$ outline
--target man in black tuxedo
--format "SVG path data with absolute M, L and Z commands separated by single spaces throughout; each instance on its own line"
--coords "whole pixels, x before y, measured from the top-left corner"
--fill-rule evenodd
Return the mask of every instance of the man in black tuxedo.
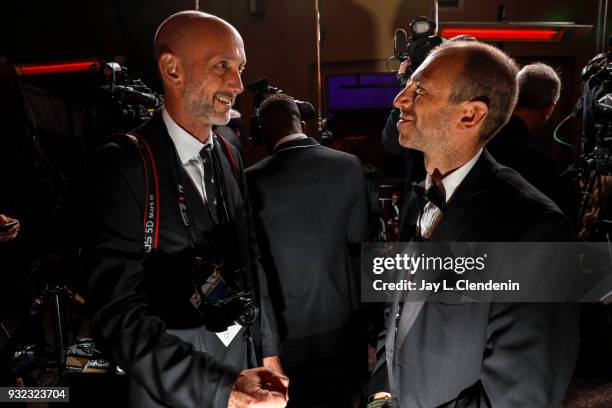
M 133 132 L 142 149 L 126 137 L 119 136 L 101 149 L 93 167 L 92 224 L 86 252 L 89 271 L 87 301 L 92 311 L 92 331 L 97 342 L 130 377 L 131 407 L 285 407 L 288 379 L 282 375 L 278 359 L 278 342 L 265 279 L 256 258 L 247 192 L 240 158 L 236 150 L 211 132 L 212 125 L 228 123 L 230 109 L 236 96 L 243 91 L 241 73 L 246 62 L 242 38 L 233 26 L 217 17 L 194 11 L 175 13 L 160 25 L 155 38 L 155 50 L 165 95 L 165 109 Z M 233 322 L 213 328 L 213 321 L 222 317 L 219 311 L 195 309 L 204 299 L 213 301 L 212 295 L 227 299 L 224 287 L 247 292 L 260 307 L 260 316 L 249 329 Z M 214 291 L 193 292 L 204 282 L 210 283 Z
M 571 227 L 556 205 L 511 169 L 498 164 L 482 147 L 509 118 L 517 99 L 516 64 L 500 50 L 483 43 L 450 42 L 433 51 L 395 100 L 394 105 L 400 109 L 399 132 L 402 146 L 422 150 L 427 174 L 424 187 L 431 192 L 427 202 L 417 194 L 419 187 L 410 191 L 402 209 L 400 241 L 429 240 L 435 242 L 456 242 L 567 241 L 573 238 Z M 380 338 L 378 359 L 370 389 L 376 405 L 392 398 L 401 407 L 560 407 L 577 355 L 578 309 L 575 305 L 534 303 L 466 303 L 458 304 L 410 302 L 410 294 L 403 303 L 400 293 L 388 307 L 386 327 Z
M 283 343 L 281 361 L 291 379 L 290 406 L 349 406 L 348 381 L 355 363 L 366 362 L 366 345 L 364 336 L 360 355 L 350 352 L 352 344 L 358 343 L 347 326 L 353 312 L 359 304 L 359 295 L 356 288 L 358 268 L 351 264 L 351 258 L 356 259 L 367 232 L 367 202 L 364 175 L 360 162 L 356 156 L 321 146 L 313 139 L 304 134 L 299 110 L 294 100 L 285 94 L 271 95 L 261 103 L 258 115 L 264 142 L 271 155 L 248 169 L 247 176 L 264 268 L 268 274 L 273 302 Z

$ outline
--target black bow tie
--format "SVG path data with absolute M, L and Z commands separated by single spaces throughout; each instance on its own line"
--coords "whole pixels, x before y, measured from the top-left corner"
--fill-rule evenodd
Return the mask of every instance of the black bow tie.
M 421 185 L 411 181 L 412 188 L 415 193 L 423 200 L 430 202 L 440 209 L 440 211 L 444 211 L 446 208 L 446 200 L 444 192 L 439 190 L 434 182 L 427 190 Z

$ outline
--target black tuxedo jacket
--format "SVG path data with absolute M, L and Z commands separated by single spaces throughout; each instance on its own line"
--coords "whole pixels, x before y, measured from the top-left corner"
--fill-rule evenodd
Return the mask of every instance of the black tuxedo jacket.
M 525 303 L 472 303 L 458 304 L 411 302 L 404 303 L 397 328 L 394 321 L 400 299 L 395 299 L 387 308 L 386 328 L 379 338 L 378 363 L 372 379 L 371 392 L 389 390 L 402 407 L 555 407 L 560 405 L 573 371 L 578 347 L 578 308 L 575 304 Z M 569 223 L 554 203 L 528 183 L 514 170 L 500 165 L 485 151 L 454 193 L 430 241 L 442 242 L 572 241 L 574 236 Z M 401 214 L 400 240 L 409 241 L 416 229 L 416 220 L 423 201 L 413 192 L 409 192 Z
M 367 204 L 364 174 L 359 161 L 355 156 L 321 146 L 311 138 L 285 142 L 273 154 L 246 170 L 264 268 L 269 277 L 272 298 L 283 338 L 293 339 L 311 336 L 339 329 L 346 323 L 359 302 L 356 286 L 359 269 L 351 266 L 350 245 L 359 252 L 359 245 L 365 238 L 367 231 Z
M 86 247 L 86 258 L 88 272 L 87 301 L 92 313 L 92 331 L 96 340 L 136 382 L 142 386 L 153 398 L 166 405 L 178 407 L 216 407 L 226 403 L 233 383 L 242 367 L 231 366 L 215 356 L 195 349 L 193 344 L 171 333 L 177 330 L 199 330 L 202 320 L 189 301 L 192 290 L 192 276 L 191 265 L 194 253 L 188 229 L 183 222 L 178 204 L 177 171 L 184 171 L 160 113 L 134 131 L 148 141 L 153 152 L 159 181 L 159 249 L 145 258 L 143 225 L 146 187 L 143 164 L 136 146 L 122 137 L 102 147 L 92 168 L 91 225 Z M 185 194 L 189 215 L 195 222 L 198 253 L 207 256 L 221 251 L 225 261 L 224 270 L 231 271 L 241 266 L 248 267 L 253 275 L 262 311 L 256 341 L 260 343 L 264 356 L 276 355 L 279 342 L 263 273 L 258 265 L 250 219 L 250 211 L 241 160 L 236 150 L 232 148 L 239 175 L 239 186 L 226 157 L 219 149 L 229 217 L 234 239 L 224 240 L 214 230 L 204 203 L 185 171 Z M 241 335 L 232 341 L 242 342 Z M 216 139 L 216 150 L 221 147 Z

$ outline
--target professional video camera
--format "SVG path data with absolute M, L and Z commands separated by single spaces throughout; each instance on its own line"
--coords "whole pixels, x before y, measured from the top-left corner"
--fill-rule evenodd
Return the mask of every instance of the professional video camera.
M 132 129 L 151 117 L 162 106 L 163 98 L 154 92 L 139 79 L 134 79 L 129 76 L 126 68 L 115 62 L 104 63 L 100 68 L 94 68 L 93 73 L 96 78 L 100 99 L 102 117 L 110 123 L 113 131 L 126 131 Z
M 411 64 L 404 74 L 399 76 L 400 81 L 405 80 L 420 66 L 432 49 L 440 45 L 443 41 L 442 37 L 435 35 L 436 29 L 436 23 L 427 17 L 421 16 L 410 22 L 410 38 L 404 29 L 396 29 L 394 37 L 393 50 L 394 48 L 392 59 L 402 62 L 410 58 Z
M 610 61 L 610 54 L 598 54 L 583 68 L 581 76 L 584 83 L 583 94 L 575 110 L 582 113 L 583 123 L 582 148 L 584 156 L 599 163 L 597 167 L 609 173 L 612 167 L 612 163 L 608 160 L 612 143 L 612 61 Z
M 262 145 L 263 141 L 261 136 L 258 118 L 258 111 L 260 106 L 264 99 L 271 95 L 282 93 L 284 93 L 283 90 L 269 85 L 268 80 L 264 77 L 251 84 L 247 85 L 246 89 L 254 93 L 254 114 L 250 119 L 250 139 L 253 144 L 258 145 Z M 307 121 L 313 118 L 315 114 L 315 110 L 312 104 L 294 98 L 299 110 L 302 121 Z
M 609 210 L 610 189 L 612 182 L 612 127 L 612 53 L 602 53 L 594 57 L 583 69 L 581 76 L 584 83 L 582 95 L 575 107 L 573 114 L 582 117 L 583 122 L 582 143 L 582 153 L 578 163 L 573 169 L 578 176 L 582 195 L 578 216 L 578 221 L 581 228 L 580 234 L 581 238 L 589 240 L 610 240 L 610 234 L 612 230 L 612 214 Z

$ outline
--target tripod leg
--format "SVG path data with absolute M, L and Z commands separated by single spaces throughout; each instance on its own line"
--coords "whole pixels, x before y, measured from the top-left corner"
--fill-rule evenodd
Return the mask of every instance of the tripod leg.
M 55 341 L 55 349 L 56 353 L 57 363 L 60 368 L 63 364 L 64 360 L 64 345 L 62 327 L 62 319 L 59 301 L 59 291 L 55 290 L 50 293 L 51 298 L 53 322 Z

